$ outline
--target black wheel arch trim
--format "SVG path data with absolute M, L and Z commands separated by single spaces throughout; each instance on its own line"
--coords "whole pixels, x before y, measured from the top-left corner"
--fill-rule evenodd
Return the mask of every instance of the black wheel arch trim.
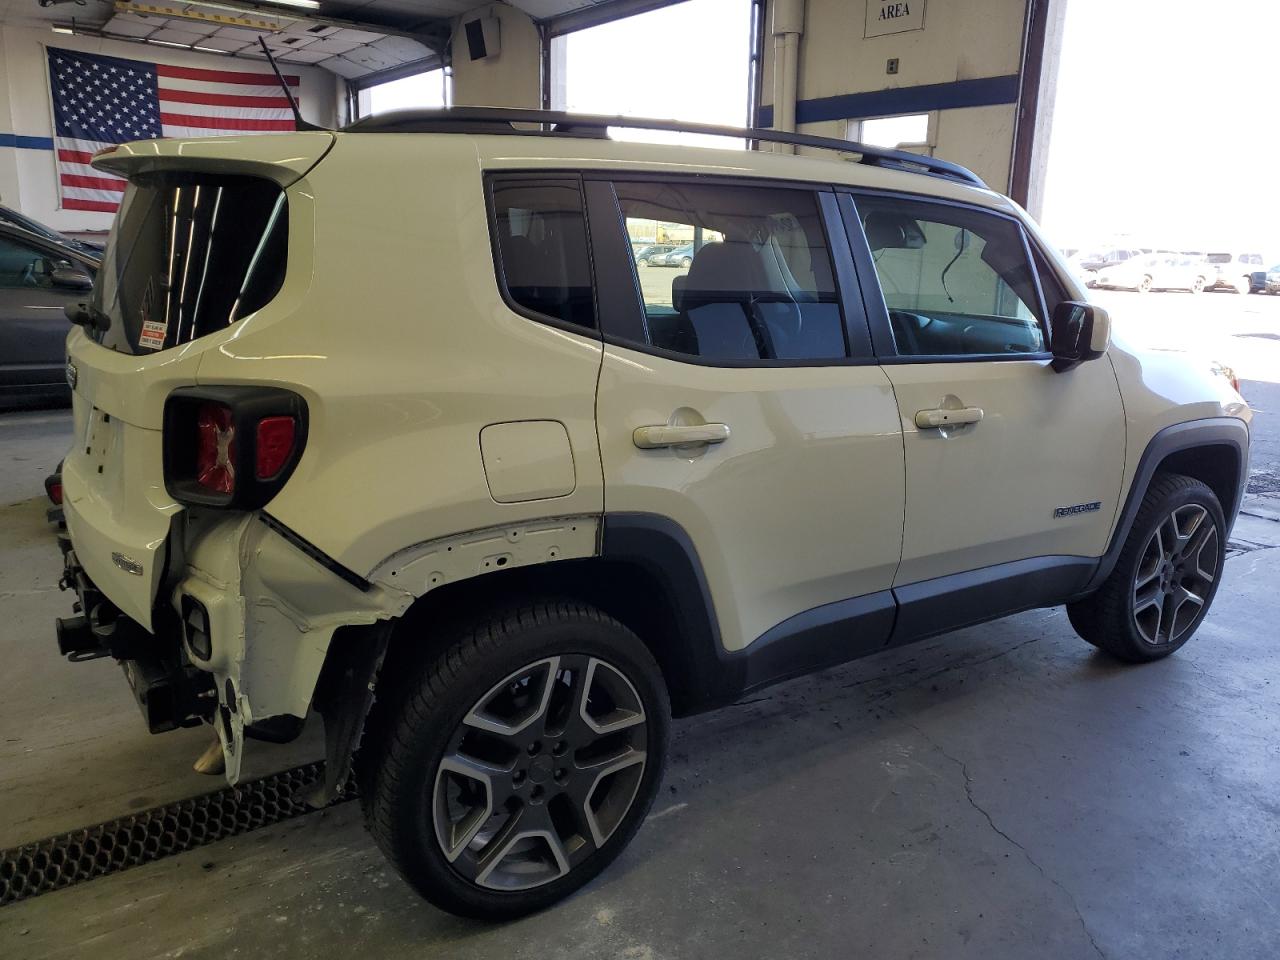
M 1234 452 L 1235 481 L 1232 486 L 1233 494 L 1229 501 L 1221 503 L 1227 527 L 1225 535 L 1229 535 L 1242 502 L 1248 477 L 1250 438 L 1248 426 L 1245 421 L 1232 417 L 1217 417 L 1182 422 L 1160 430 L 1149 441 L 1140 458 L 1106 552 L 1101 559 L 1093 576 L 1081 592 L 1088 593 L 1099 588 L 1115 567 L 1146 493 L 1160 465 L 1171 455 L 1203 447 L 1226 447 Z

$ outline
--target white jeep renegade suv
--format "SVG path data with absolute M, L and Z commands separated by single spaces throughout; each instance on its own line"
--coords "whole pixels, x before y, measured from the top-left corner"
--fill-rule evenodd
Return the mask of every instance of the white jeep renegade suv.
M 961 168 L 933 159 L 764 130 L 728 134 L 844 151 L 842 159 L 611 142 L 601 118 L 475 109 L 375 117 L 338 132 L 126 144 L 94 163 L 130 180 L 94 293 L 68 342 L 76 443 L 65 462 L 66 576 L 81 614 L 58 622 L 60 650 L 74 658 L 109 654 L 121 662 L 153 731 L 209 722 L 218 733 L 232 784 L 250 740 L 294 737 L 312 709 L 324 718 L 328 772 L 316 795 L 332 799 L 354 771 L 370 831 L 407 880 L 435 904 L 464 915 L 510 917 L 551 903 L 597 874 L 634 835 L 660 784 L 670 718 L 708 709 L 783 679 L 1028 608 L 1064 604 L 1079 635 L 1125 661 L 1153 661 L 1186 643 L 1212 603 L 1247 471 L 1250 411 L 1230 382 L 1191 356 L 1125 349 L 1023 212 Z M 674 272 L 636 270 L 632 250 L 657 234 L 693 238 L 691 264 Z

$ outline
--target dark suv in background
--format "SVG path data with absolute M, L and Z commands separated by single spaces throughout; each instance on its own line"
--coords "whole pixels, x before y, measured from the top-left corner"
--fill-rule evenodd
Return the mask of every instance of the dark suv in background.
M 65 340 L 71 325 L 63 309 L 87 297 L 101 256 L 90 249 L 79 249 L 0 221 L 0 405 L 14 401 L 66 399 L 69 391 L 65 368 Z

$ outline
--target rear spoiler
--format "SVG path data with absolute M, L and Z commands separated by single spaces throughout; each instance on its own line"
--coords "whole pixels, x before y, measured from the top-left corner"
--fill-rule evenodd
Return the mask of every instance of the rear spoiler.
M 332 132 L 300 132 L 267 136 L 217 137 L 190 139 L 157 139 L 122 144 L 93 158 L 90 164 L 96 169 L 127 178 L 150 172 L 183 170 L 257 176 L 274 181 L 284 189 L 295 183 L 324 158 L 337 140 Z

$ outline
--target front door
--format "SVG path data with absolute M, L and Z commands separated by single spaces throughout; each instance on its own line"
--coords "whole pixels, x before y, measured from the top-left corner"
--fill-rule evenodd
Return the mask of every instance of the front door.
M 872 328 L 896 397 L 904 437 L 907 487 L 903 556 L 894 587 L 1023 562 L 1005 573 L 1066 567 L 1079 577 L 1090 565 L 1069 558 L 1096 558 L 1104 552 L 1121 489 L 1125 439 L 1124 416 L 1115 376 L 1107 357 L 1059 374 L 1051 369 L 1046 305 L 1065 298 L 1047 265 L 1037 263 L 1021 226 L 1014 218 L 974 207 L 893 196 L 860 195 L 846 218 L 855 248 L 865 240 L 883 296 L 883 315 L 872 305 Z M 1008 606 L 1030 605 L 1040 598 L 1013 596 Z
M 0 235 L 0 387 L 47 386 L 65 384 L 65 341 L 70 326 L 63 308 L 77 296 L 53 285 L 52 274 L 55 264 L 42 250 L 8 236 Z M 88 298 L 85 292 L 78 295 L 80 299 Z
M 868 598 L 865 609 L 883 614 L 840 636 L 846 652 L 818 650 L 809 655 L 832 662 L 885 642 L 892 617 L 890 588 L 899 559 L 903 517 L 903 448 L 891 383 L 871 356 L 869 335 L 833 195 L 811 189 L 652 178 L 587 182 L 605 345 L 597 408 L 607 515 L 642 512 L 672 519 L 689 535 L 703 568 L 726 650 L 740 650 L 764 635 L 786 638 L 790 617 L 853 598 Z M 689 265 L 634 265 L 628 251 L 639 242 L 667 242 L 690 247 Z M 862 609 L 855 602 L 837 608 L 840 613 Z

